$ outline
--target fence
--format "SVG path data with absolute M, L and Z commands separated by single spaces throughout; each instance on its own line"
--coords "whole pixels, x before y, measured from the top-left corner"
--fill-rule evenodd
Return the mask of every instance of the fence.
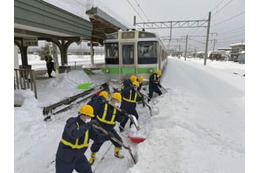
M 14 90 L 21 89 L 31 89 L 34 93 L 36 99 L 37 97 L 37 91 L 35 78 L 35 74 L 34 70 L 28 69 L 14 69 Z

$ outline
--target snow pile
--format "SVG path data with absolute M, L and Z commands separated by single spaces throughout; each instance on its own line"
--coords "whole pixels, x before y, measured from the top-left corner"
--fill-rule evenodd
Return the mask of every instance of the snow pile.
M 238 146 L 225 145 L 225 140 L 221 139 L 221 135 L 217 134 L 214 136 L 208 132 L 202 127 L 191 122 L 182 116 L 188 112 L 183 109 L 182 113 L 179 112 L 181 108 L 176 108 L 175 106 L 179 105 L 173 94 L 160 99 L 159 103 L 160 113 L 157 117 L 152 117 L 152 125 L 153 127 L 147 139 L 142 143 L 138 144 L 138 163 L 133 168 L 129 169 L 129 173 L 139 173 L 162 172 L 167 173 L 178 172 L 182 173 L 187 172 L 195 172 L 199 173 L 204 172 L 243 172 L 240 167 L 233 166 L 243 164 L 244 151 Z M 166 100 L 173 105 L 170 107 L 165 103 Z M 167 110 L 163 109 L 167 106 Z
M 39 133 L 40 130 L 45 128 L 45 124 L 43 122 L 42 110 L 38 107 L 38 102 L 35 98 L 33 92 L 29 90 L 24 91 L 18 90 L 19 91 L 15 91 L 16 98 L 23 99 L 23 102 L 22 107 L 14 108 L 14 137 L 15 149 L 14 147 L 15 153 L 14 157 L 15 161 L 16 171 L 18 171 L 23 168 L 26 162 L 24 162 L 24 158 L 29 156 L 30 154 L 32 149 L 39 144 L 39 141 L 37 140 L 42 134 Z
M 180 173 L 193 172 L 199 173 L 204 172 L 244 172 L 245 147 L 244 140 L 244 77 L 239 77 L 231 73 L 228 73 L 207 67 L 189 62 L 180 61 L 170 57 L 167 64 L 172 68 L 166 68 L 162 83 L 163 86 L 171 88 L 167 93 L 155 99 L 156 105 L 159 107 L 160 113 L 150 119 L 151 123 L 149 135 L 143 143 L 138 144 L 138 162 L 134 167 L 129 169 L 128 173 L 138 173 L 161 172 L 169 173 L 176 172 Z M 232 87 L 228 84 L 232 81 L 234 84 Z M 207 86 L 207 88 L 201 87 L 202 86 Z M 185 75 L 182 71 L 186 71 Z
M 87 83 L 91 82 L 91 80 L 86 73 L 82 70 L 78 71 L 70 71 L 69 73 L 65 73 L 57 75 L 55 80 L 51 80 L 46 86 L 48 87 L 59 88 L 64 88 L 65 85 L 67 89 L 68 88 L 78 88 L 76 87 L 80 84 Z

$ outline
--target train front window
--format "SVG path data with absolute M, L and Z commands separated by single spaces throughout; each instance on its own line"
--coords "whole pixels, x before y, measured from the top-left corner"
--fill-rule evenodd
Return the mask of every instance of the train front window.
M 134 45 L 130 44 L 132 45 L 122 45 L 122 50 L 123 64 L 134 64 Z
M 119 64 L 119 58 L 118 47 L 118 43 L 106 43 L 105 46 L 105 63 L 108 64 Z
M 138 64 L 156 64 L 157 62 L 157 42 L 155 41 L 141 41 L 139 42 L 138 43 Z

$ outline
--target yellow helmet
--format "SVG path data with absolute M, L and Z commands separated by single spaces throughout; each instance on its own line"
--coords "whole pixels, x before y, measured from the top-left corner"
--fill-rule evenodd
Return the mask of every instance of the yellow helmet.
M 88 117 L 93 117 L 96 116 L 92 113 L 94 113 L 93 107 L 92 109 L 92 106 L 88 105 L 84 105 L 79 109 L 79 113 L 85 115 L 90 116 Z
M 102 96 L 107 99 L 108 97 L 108 93 L 105 91 L 101 91 L 99 95 L 100 96 Z
M 144 80 L 143 76 L 139 76 L 138 79 L 139 82 L 143 82 L 143 78 Z
M 159 70 L 158 69 L 156 73 L 159 77 L 161 75 L 161 71 Z
M 136 81 L 136 76 L 135 75 L 131 75 L 130 78 L 131 82 Z
M 121 100 L 121 94 L 117 92 L 116 92 L 112 94 L 112 98 L 117 100 L 121 102 L 122 98 Z
M 134 81 L 133 84 L 134 86 L 139 87 L 140 84 L 138 83 L 140 82 Z

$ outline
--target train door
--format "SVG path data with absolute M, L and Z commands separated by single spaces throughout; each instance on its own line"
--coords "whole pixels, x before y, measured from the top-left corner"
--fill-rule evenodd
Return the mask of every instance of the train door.
M 122 59 L 121 64 L 121 73 L 123 76 L 127 76 L 133 74 L 135 74 L 135 44 L 133 43 L 125 43 L 121 44 L 121 55 Z
M 159 56 L 158 57 L 158 70 L 161 70 L 162 68 L 162 55 L 163 57 L 162 52 L 162 46 L 160 46 L 159 42 L 158 44 L 159 49 L 158 52 Z

